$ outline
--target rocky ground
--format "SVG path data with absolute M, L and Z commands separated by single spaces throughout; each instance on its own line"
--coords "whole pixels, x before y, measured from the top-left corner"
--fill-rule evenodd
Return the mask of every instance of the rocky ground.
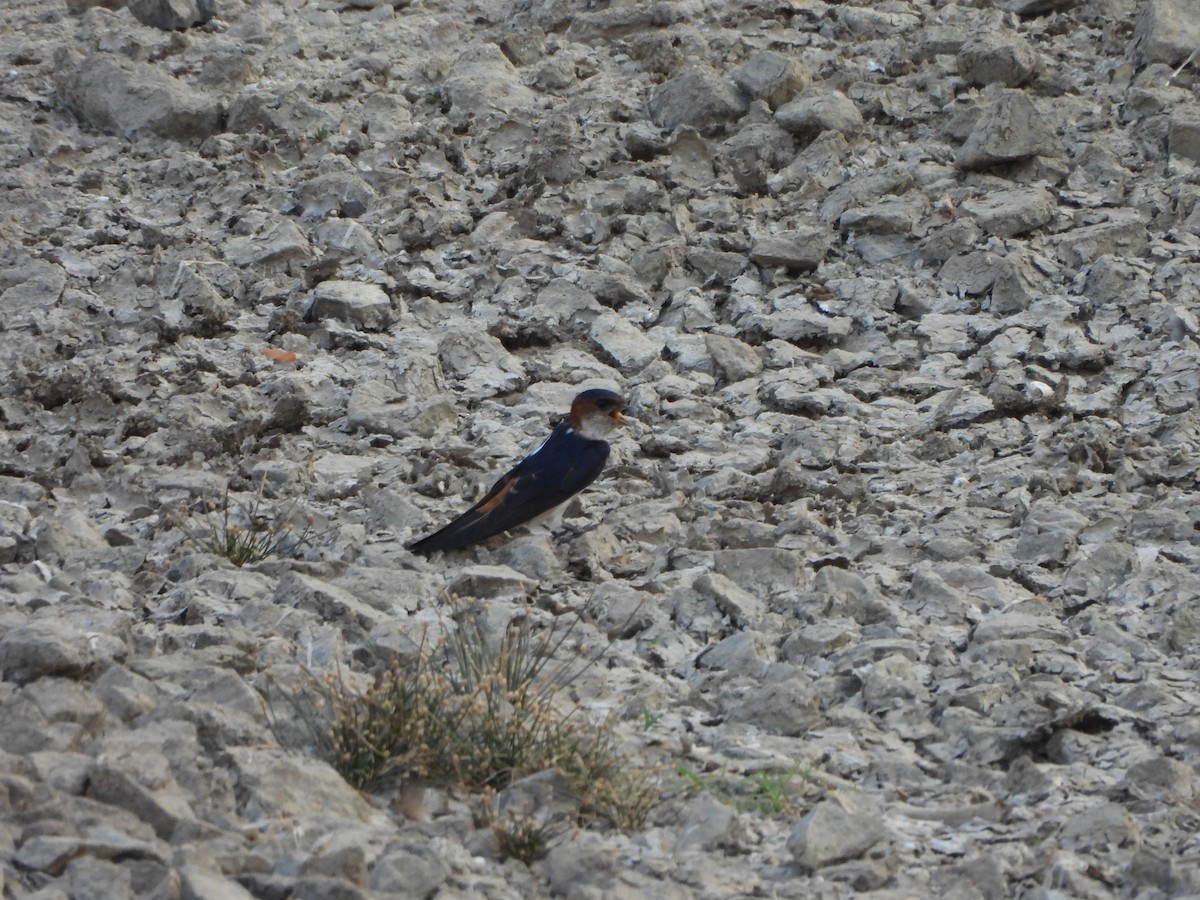
M 1197 503 L 1200 261 L 1200 25 L 1190 0 L 985 0 L 941 2 L 459 0 L 418 4 L 328 0 L 109 0 L 6 0 L 0 32 L 0 473 L 0 876 L 6 898 L 641 897 L 1170 897 L 1199 894 L 1200 508 Z M 614 714 L 624 749 L 657 771 L 662 798 L 642 830 L 572 829 L 532 866 L 497 856 L 460 792 L 428 786 L 415 803 L 353 790 L 305 744 L 268 687 L 311 671 L 363 671 L 448 620 L 447 592 L 482 603 L 488 622 L 582 618 L 567 649 L 597 661 L 570 688 L 595 722 Z M 567 507 L 563 525 L 440 559 L 413 558 L 402 545 L 447 520 L 541 437 L 579 388 L 622 390 L 635 418 L 598 483 Z M 238 568 L 203 546 L 216 506 L 242 516 L 261 487 L 264 519 L 309 530 L 260 564 Z

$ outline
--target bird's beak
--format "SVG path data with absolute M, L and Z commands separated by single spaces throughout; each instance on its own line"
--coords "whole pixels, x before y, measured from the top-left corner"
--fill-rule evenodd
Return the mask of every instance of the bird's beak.
M 610 417 L 617 426 L 622 426 L 626 423 L 626 419 L 621 410 L 619 409 L 614 409 L 609 415 Z

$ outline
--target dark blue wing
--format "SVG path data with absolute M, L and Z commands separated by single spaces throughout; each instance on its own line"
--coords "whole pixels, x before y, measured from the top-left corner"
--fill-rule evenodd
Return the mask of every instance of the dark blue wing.
M 609 454 L 608 443 L 584 439 L 565 424 L 559 425 L 542 446 L 496 482 L 486 496 L 470 509 L 438 532 L 410 545 L 408 549 L 423 554 L 461 549 L 513 528 L 561 504 L 593 482 L 601 472 Z

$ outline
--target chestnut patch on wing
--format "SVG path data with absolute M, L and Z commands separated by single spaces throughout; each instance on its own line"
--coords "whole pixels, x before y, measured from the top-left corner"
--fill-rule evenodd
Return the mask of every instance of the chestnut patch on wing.
M 513 488 L 518 480 L 517 476 L 513 475 L 495 492 L 494 496 L 488 499 L 478 507 L 478 512 L 485 515 L 490 513 L 500 505 L 504 498 Z

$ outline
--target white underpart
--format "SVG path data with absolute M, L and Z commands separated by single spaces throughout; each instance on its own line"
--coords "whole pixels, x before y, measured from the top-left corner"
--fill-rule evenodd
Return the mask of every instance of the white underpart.
M 583 418 L 580 427 L 576 430 L 579 435 L 588 440 L 602 440 L 610 435 L 616 427 L 616 424 L 610 416 L 602 413 L 594 413 Z

